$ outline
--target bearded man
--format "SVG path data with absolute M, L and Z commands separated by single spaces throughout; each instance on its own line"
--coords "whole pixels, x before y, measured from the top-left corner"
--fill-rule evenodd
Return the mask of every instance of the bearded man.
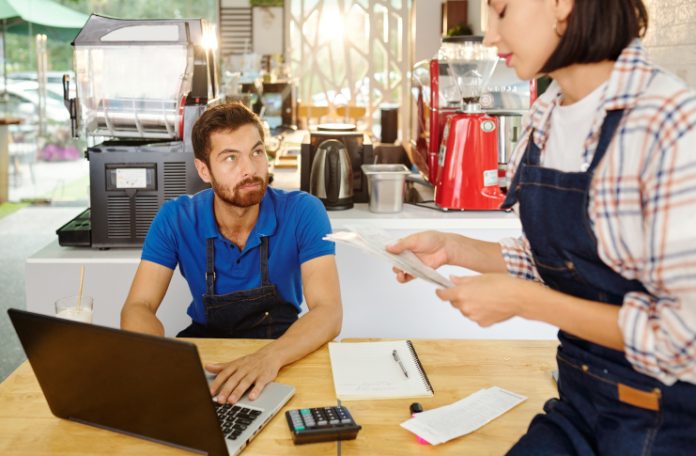
M 211 188 L 190 196 L 183 196 L 165 203 L 152 223 L 144 244 L 140 263 L 121 314 L 121 328 L 163 337 L 164 329 L 156 314 L 177 266 L 188 284 L 193 298 L 187 312 L 192 320 L 191 325 L 179 332 L 177 337 L 234 338 L 266 338 L 275 340 L 253 354 L 224 363 L 205 365 L 206 369 L 217 376 L 210 386 L 211 393 L 218 402 L 236 403 L 250 387 L 249 399 L 255 399 L 267 384 L 275 378 L 282 367 L 305 356 L 337 336 L 341 329 L 342 313 L 334 244 L 322 238 L 332 231 L 324 206 L 318 199 L 304 192 L 280 190 L 268 187 L 268 162 L 264 144 L 264 132 L 259 118 L 242 104 L 234 103 L 216 106 L 204 112 L 191 130 L 197 173 Z M 308 310 L 298 319 L 304 297 Z

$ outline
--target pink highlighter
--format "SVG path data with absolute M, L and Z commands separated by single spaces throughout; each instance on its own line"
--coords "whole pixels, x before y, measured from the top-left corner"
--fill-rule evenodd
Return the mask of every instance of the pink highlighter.
M 421 404 L 417 402 L 413 402 L 409 407 L 412 418 L 413 417 L 418 413 L 423 412 L 423 408 Z M 428 442 L 424 439 L 416 435 L 418 443 L 425 445 L 429 445 L 429 442 Z

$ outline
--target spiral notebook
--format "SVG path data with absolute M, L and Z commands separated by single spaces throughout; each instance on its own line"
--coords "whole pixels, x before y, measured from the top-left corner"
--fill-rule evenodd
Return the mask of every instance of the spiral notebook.
M 342 400 L 363 400 L 388 399 L 432 396 L 434 392 L 426 373 L 411 342 L 407 340 L 395 341 L 342 343 L 329 343 L 329 350 L 336 397 Z

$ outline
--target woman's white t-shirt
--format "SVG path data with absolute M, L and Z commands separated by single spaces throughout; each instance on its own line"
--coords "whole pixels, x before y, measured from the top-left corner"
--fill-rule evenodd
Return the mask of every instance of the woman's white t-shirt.
M 606 82 L 582 99 L 570 105 L 564 106 L 559 104 L 552 110 L 549 135 L 542 157 L 542 165 L 547 168 L 556 169 L 565 172 L 578 172 L 583 171 L 585 142 L 590 132 L 597 111 L 600 107 L 602 94 L 607 85 Z

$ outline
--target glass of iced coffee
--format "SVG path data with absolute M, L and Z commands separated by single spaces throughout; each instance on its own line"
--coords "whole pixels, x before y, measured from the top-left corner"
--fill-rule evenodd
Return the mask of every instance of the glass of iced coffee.
M 84 295 L 80 296 L 69 296 L 58 299 L 55 303 L 55 308 L 56 316 L 62 318 L 88 323 L 92 323 L 93 305 L 93 299 L 91 296 Z

